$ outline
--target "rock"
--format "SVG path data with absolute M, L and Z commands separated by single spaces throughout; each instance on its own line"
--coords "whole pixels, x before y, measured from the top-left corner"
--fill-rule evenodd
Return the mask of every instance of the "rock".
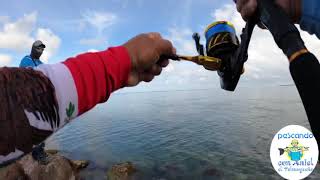
M 48 149 L 50 150 L 46 150 L 44 151 L 48 154 L 54 155 L 58 153 L 60 151 L 53 149 Z
M 89 161 L 83 160 L 71 160 L 71 162 L 73 166 L 74 169 L 79 170 L 80 170 L 87 167 L 89 165 Z
M 25 173 L 23 169 L 19 164 L 15 163 L 10 165 L 9 165 L 6 167 L 0 168 L 0 179 L 11 180 L 27 180 L 29 179 L 27 175 Z
M 130 177 L 137 171 L 136 169 L 131 162 L 127 162 L 125 163 L 117 164 L 111 167 L 111 169 L 107 172 L 107 176 L 108 180 L 126 180 L 131 179 Z
M 75 180 L 80 179 L 79 174 L 79 170 L 84 168 L 88 165 L 88 161 L 73 161 L 66 158 L 58 154 L 54 154 L 48 153 L 49 162 L 45 165 L 39 163 L 33 159 L 31 154 L 26 155 L 16 162 L 0 169 L 0 179 L 13 180 L 54 180 Z
M 42 180 L 58 180 L 56 179 L 63 180 L 72 180 L 79 179 L 77 173 L 73 168 L 72 165 L 69 160 L 62 156 L 58 155 L 49 155 L 49 163 L 45 165 L 40 164 L 36 161 L 33 159 L 31 155 L 27 155 L 17 162 L 17 163 L 21 165 L 24 170 L 24 172 L 31 178 L 29 179 Z

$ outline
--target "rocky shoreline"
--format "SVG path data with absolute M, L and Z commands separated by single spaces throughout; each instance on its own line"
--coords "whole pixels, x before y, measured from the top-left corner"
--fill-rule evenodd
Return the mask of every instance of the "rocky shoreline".
M 15 162 L 7 166 L 0 169 L 0 179 L 13 180 L 78 180 L 82 179 L 79 175 L 80 171 L 85 168 L 89 165 L 89 161 L 83 160 L 71 160 L 67 158 L 60 154 L 58 150 L 45 150 L 46 154 L 48 155 L 49 161 L 48 163 L 44 165 L 33 159 L 31 154 L 28 154 L 23 157 Z M 137 170 L 130 161 L 125 163 L 117 164 L 111 167 L 107 172 L 105 178 L 109 180 L 126 180 L 130 178 Z
M 7 166 L 0 169 L 0 179 L 13 180 L 45 180 L 75 180 L 79 179 L 79 171 L 84 168 L 88 166 L 89 162 L 84 160 L 71 160 L 59 154 L 57 150 L 46 150 L 49 160 L 48 164 L 44 165 L 33 159 L 31 154 L 28 154 L 23 157 L 15 162 Z
M 44 165 L 33 159 L 31 154 L 28 154 L 23 157 L 15 162 L 5 167 L 0 168 L 0 179 L 11 180 L 77 180 L 84 179 L 83 176 L 87 177 L 84 173 L 90 172 L 90 166 L 89 169 L 84 169 L 89 165 L 89 161 L 83 160 L 72 160 L 60 154 L 58 150 L 45 150 L 46 154 L 48 155 L 49 161 L 48 163 Z M 101 169 L 104 173 L 100 175 L 105 177 L 102 179 L 114 180 L 128 180 L 141 179 L 143 173 L 136 168 L 131 162 L 126 162 L 122 163 L 116 164 L 107 169 Z M 174 177 L 180 179 L 179 176 L 181 173 L 180 168 L 174 165 L 162 165 L 160 168 L 156 170 L 160 176 L 152 179 L 166 179 L 170 177 Z M 202 177 L 220 178 L 223 177 L 222 172 L 217 169 L 213 168 L 207 168 L 201 173 Z

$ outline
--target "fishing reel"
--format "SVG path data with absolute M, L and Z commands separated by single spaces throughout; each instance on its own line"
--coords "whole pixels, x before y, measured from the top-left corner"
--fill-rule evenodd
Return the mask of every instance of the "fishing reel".
M 241 44 L 236 35 L 235 29 L 233 25 L 229 22 L 225 21 L 218 21 L 210 25 L 209 25 L 205 31 L 206 43 L 206 51 L 204 51 L 204 46 L 200 42 L 200 36 L 198 33 L 194 33 L 192 37 L 194 39 L 197 51 L 200 54 L 197 56 L 193 56 L 171 55 L 162 55 L 161 59 L 162 58 L 167 59 L 178 60 L 185 60 L 193 62 L 203 66 L 206 70 L 217 71 L 220 78 L 220 82 L 221 88 L 230 91 L 234 91 L 237 85 L 241 75 L 245 72 L 243 66 L 246 61 L 248 57 L 247 50 L 255 23 L 249 23 L 248 22 L 241 35 Z
M 194 33 L 192 37 L 194 39 L 197 51 L 200 54 L 198 55 L 210 58 L 216 58 L 220 59 L 218 69 L 213 69 L 204 64 L 203 65 L 206 69 L 211 70 L 217 70 L 218 74 L 220 78 L 220 82 L 221 88 L 230 91 L 234 91 L 241 75 L 244 71 L 243 66 L 244 63 L 247 59 L 247 46 L 245 42 L 248 42 L 246 32 L 241 36 L 241 40 L 242 44 L 240 44 L 234 27 L 230 22 L 224 21 L 218 21 L 211 24 L 207 27 L 205 31 L 206 45 L 206 50 L 205 52 L 204 47 L 200 42 L 200 36 L 198 33 Z
M 182 59 L 194 62 L 205 67 L 206 69 L 210 70 L 217 71 L 220 78 L 220 82 L 221 88 L 230 91 L 234 91 L 242 74 L 244 73 L 244 64 L 248 58 L 248 49 L 253 30 L 256 25 L 260 24 L 267 28 L 271 33 L 275 41 L 278 46 L 288 58 L 290 62 L 298 57 L 302 54 L 308 52 L 301 37 L 297 28 L 291 22 L 283 10 L 275 5 L 273 1 L 267 0 L 259 0 L 256 15 L 247 21 L 246 26 L 242 29 L 242 33 L 240 36 L 240 43 L 236 34 L 234 26 L 230 23 L 225 21 L 219 21 L 209 25 L 205 31 L 206 45 L 206 51 L 200 41 L 200 36 L 197 32 L 192 35 L 195 42 L 196 48 L 199 55 L 197 56 L 181 56 L 177 55 L 166 57 L 174 60 L 178 60 Z

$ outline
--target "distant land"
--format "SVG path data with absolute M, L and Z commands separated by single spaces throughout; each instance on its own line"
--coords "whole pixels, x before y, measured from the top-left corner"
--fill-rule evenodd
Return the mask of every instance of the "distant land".
M 295 84 L 280 84 L 280 86 L 295 86 Z

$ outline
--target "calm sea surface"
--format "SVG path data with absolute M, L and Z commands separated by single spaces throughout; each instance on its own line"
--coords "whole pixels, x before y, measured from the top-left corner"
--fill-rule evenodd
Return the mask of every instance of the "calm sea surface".
M 130 161 L 140 170 L 136 175 L 136 179 L 281 179 L 273 169 L 269 156 L 270 145 L 275 133 L 286 125 L 293 124 L 301 125 L 310 129 L 301 101 L 294 86 L 280 86 L 255 89 L 242 87 L 233 93 L 227 92 L 220 89 L 210 89 L 160 92 L 115 93 L 107 103 L 100 105 L 63 128 L 47 140 L 47 148 L 59 149 L 69 158 L 90 160 L 90 165 L 81 175 L 86 179 L 104 179 L 107 170 L 114 164 Z M 319 165 L 308 179 L 319 179 L 320 175 Z

